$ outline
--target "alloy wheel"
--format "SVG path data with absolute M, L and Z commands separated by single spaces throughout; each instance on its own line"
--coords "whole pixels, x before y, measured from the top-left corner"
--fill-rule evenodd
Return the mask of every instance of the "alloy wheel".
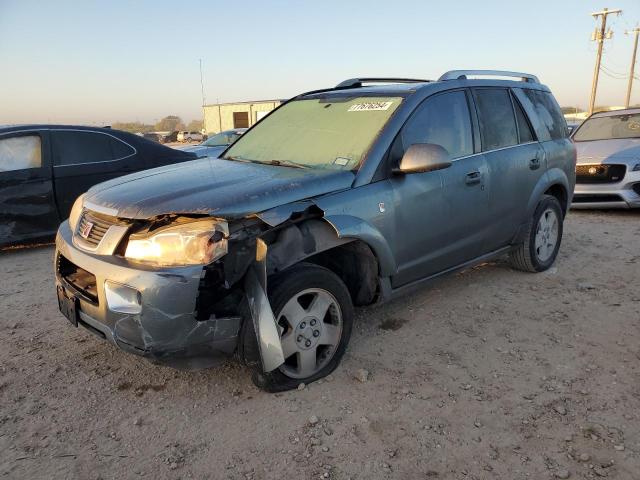
M 343 325 L 341 309 L 335 297 L 327 291 L 319 288 L 311 288 L 299 292 L 288 301 L 278 314 L 277 321 L 281 331 L 281 341 L 285 359 L 285 363 L 279 368 L 282 373 L 291 378 L 307 378 L 313 376 L 328 364 L 336 351 L 341 340 Z
M 534 246 L 536 255 L 540 262 L 546 262 L 553 255 L 558 241 L 559 227 L 559 221 L 556 213 L 553 209 L 549 208 L 542 213 L 539 219 L 536 229 Z

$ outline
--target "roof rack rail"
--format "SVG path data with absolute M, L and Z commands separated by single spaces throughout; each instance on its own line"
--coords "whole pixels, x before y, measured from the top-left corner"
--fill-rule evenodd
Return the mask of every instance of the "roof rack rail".
M 398 78 L 370 77 L 365 78 L 356 78 L 348 79 L 338 84 L 334 89 L 351 88 L 358 88 L 363 86 L 363 83 L 418 83 L 429 82 L 432 80 L 420 79 Z
M 517 77 L 521 79 L 521 81 L 533 83 L 540 83 L 537 76 L 525 73 L 509 71 L 491 70 L 453 70 L 445 73 L 440 77 L 438 81 L 455 80 L 462 80 L 466 79 L 468 75 L 489 76 Z

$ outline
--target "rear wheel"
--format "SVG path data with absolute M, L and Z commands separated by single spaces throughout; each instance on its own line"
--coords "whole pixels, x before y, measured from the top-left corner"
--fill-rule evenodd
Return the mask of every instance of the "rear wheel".
M 537 207 L 532 218 L 527 226 L 524 241 L 513 250 L 510 255 L 510 260 L 513 267 L 519 270 L 533 272 L 539 272 L 547 270 L 555 261 L 561 243 L 563 231 L 563 214 L 559 201 L 555 197 L 545 194 Z
M 301 383 L 309 383 L 325 376 L 335 369 L 344 354 L 351 332 L 353 320 L 353 309 L 348 290 L 340 278 L 326 268 L 310 264 L 299 264 L 269 280 L 269 296 L 280 334 L 285 361 L 277 370 L 266 373 L 262 371 L 253 323 L 250 318 L 245 323 L 243 339 L 243 353 L 247 364 L 253 367 L 253 381 L 258 387 L 271 392 L 282 391 L 295 388 Z

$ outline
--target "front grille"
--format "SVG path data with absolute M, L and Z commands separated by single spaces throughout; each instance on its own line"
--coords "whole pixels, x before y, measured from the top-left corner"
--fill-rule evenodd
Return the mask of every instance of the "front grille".
M 581 184 L 590 184 L 615 183 L 619 182 L 624 178 L 626 171 L 626 165 L 621 165 L 594 164 L 590 165 L 576 165 L 576 183 Z
M 57 258 L 56 265 L 57 271 L 60 276 L 84 298 L 93 304 L 98 305 L 97 281 L 94 275 L 71 262 L 60 253 Z
M 75 233 L 82 241 L 94 247 L 98 245 L 108 230 L 113 225 L 123 225 L 123 222 L 116 218 L 86 210 L 85 209 L 82 213 Z
M 640 183 L 634 183 L 632 187 L 633 191 L 638 195 L 640 195 Z
M 573 203 L 591 203 L 614 202 L 620 202 L 624 201 L 619 195 L 611 194 L 574 194 L 573 199 Z

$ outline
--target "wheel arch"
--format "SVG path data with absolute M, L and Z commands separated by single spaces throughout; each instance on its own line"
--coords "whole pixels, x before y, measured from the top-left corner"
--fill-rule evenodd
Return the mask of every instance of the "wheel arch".
M 548 188 L 543 194 L 553 196 L 559 201 L 562 211 L 563 217 L 566 216 L 568 209 L 568 194 L 566 188 L 562 185 L 558 183 L 555 183 Z
M 379 277 L 387 275 L 390 267 L 390 250 L 381 233 L 361 220 L 353 217 L 347 218 L 330 217 L 311 219 L 288 226 L 280 231 L 276 239 L 268 245 L 267 262 L 267 271 L 269 275 L 276 274 L 303 261 L 323 266 L 338 275 L 347 286 L 355 305 L 366 305 L 375 301 L 379 288 Z
M 551 195 L 557 198 L 560 203 L 564 216 L 567 213 L 573 191 L 570 187 L 570 182 L 565 172 L 559 168 L 549 169 L 540 179 L 536 185 L 529 199 L 527 210 L 527 218 L 529 218 L 534 212 L 543 195 Z

